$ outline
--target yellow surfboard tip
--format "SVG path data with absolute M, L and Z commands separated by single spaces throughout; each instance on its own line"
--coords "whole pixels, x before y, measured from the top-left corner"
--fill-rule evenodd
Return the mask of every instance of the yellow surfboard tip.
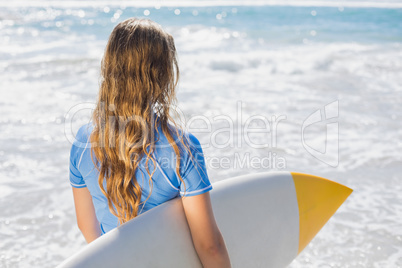
M 324 178 L 295 172 L 291 172 L 295 186 L 297 197 L 299 212 L 299 244 L 298 253 L 300 253 L 308 244 L 353 191 L 352 189 L 343 185 Z

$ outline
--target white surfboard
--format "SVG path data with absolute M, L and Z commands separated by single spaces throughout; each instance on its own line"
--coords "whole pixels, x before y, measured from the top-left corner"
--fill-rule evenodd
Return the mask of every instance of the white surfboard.
M 351 193 L 351 189 L 340 184 L 318 177 L 294 172 L 275 172 L 243 176 L 214 183 L 210 194 L 215 217 L 226 244 L 233 267 L 286 267 L 305 247 Z M 102 236 L 62 263 L 58 268 L 123 267 L 202 267 L 192 242 L 191 236 L 180 198 L 176 198 L 146 212 Z

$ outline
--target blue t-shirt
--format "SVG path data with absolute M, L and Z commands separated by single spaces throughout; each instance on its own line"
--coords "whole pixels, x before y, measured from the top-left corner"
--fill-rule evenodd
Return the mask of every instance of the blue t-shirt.
M 153 156 L 156 161 L 156 166 L 153 166 L 152 161 L 148 161 L 148 167 L 150 172 L 155 171 L 152 180 L 153 183 L 151 195 L 147 201 L 139 207 L 138 214 L 143 213 L 154 207 L 179 196 L 192 196 L 204 193 L 211 190 L 212 186 L 209 180 L 206 169 L 205 161 L 199 141 L 190 133 L 185 134 L 185 140 L 193 157 L 184 148 L 179 141 L 178 144 L 181 154 L 180 169 L 180 174 L 185 183 L 183 184 L 176 173 L 176 155 L 160 127 L 158 137 L 155 143 L 155 148 Z M 92 123 L 88 123 L 80 128 L 71 149 L 70 156 L 70 182 L 72 187 L 79 188 L 87 187 L 91 195 L 95 210 L 96 216 L 99 222 L 103 234 L 113 229 L 118 226 L 118 218 L 111 213 L 109 209 L 107 199 L 101 191 L 98 181 L 99 173 L 94 164 L 91 157 L 91 145 L 89 140 L 93 127 Z M 149 181 L 149 176 L 146 170 L 145 161 L 140 161 L 135 177 L 142 190 L 141 204 L 148 196 L 151 189 Z

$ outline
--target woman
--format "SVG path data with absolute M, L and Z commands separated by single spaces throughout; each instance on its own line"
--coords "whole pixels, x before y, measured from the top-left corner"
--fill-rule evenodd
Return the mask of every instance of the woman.
M 204 267 L 231 267 L 225 243 L 214 219 L 209 193 L 212 187 L 207 175 L 204 160 L 199 142 L 194 136 L 179 129 L 170 115 L 170 108 L 175 99 L 175 91 L 179 74 L 173 37 L 152 20 L 131 18 L 118 24 L 111 34 L 102 61 L 100 91 L 92 122 L 80 128 L 70 153 L 70 181 L 72 185 L 78 226 L 88 243 L 121 224 L 152 208 L 180 195 L 196 251 Z

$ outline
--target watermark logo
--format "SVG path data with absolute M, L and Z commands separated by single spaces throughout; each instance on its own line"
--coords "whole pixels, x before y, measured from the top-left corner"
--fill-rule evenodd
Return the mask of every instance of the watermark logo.
M 210 168 L 267 168 L 282 169 L 286 168 L 286 159 L 274 152 L 278 145 L 278 133 L 287 136 L 287 132 L 279 131 L 283 122 L 287 120 L 287 115 L 275 115 L 269 116 L 261 114 L 250 114 L 246 116 L 243 112 L 242 102 L 238 101 L 236 105 L 236 112 L 229 114 L 221 114 L 213 116 L 195 115 L 185 118 L 184 113 L 177 107 L 170 107 L 180 117 L 176 119 L 182 129 L 193 134 L 198 137 L 202 137 L 200 144 L 203 149 L 211 148 L 233 152 L 230 157 L 223 156 L 215 157 L 210 157 L 207 161 Z M 316 159 L 332 167 L 337 167 L 339 163 L 339 125 L 338 121 L 339 111 L 339 100 L 330 103 L 310 114 L 303 122 L 301 126 L 301 146 Z M 96 144 L 90 144 L 88 140 L 76 140 L 73 129 L 73 123 L 79 121 L 83 113 L 92 113 L 96 105 L 92 103 L 82 103 L 74 106 L 68 111 L 65 117 L 65 134 L 67 139 L 76 146 L 82 148 L 89 148 L 107 146 L 114 148 L 120 147 L 114 138 L 116 134 L 114 130 L 118 130 L 119 142 L 129 147 L 142 146 L 143 142 L 130 143 L 130 136 L 124 136 L 131 131 L 126 132 L 128 125 L 135 126 L 141 130 L 144 137 L 155 132 L 153 121 L 149 124 L 142 117 L 133 115 L 129 117 L 113 116 L 108 116 L 108 128 L 111 132 L 104 135 L 105 140 L 101 140 Z M 325 126 L 325 137 L 321 139 L 322 129 L 313 133 L 313 143 L 308 142 L 308 129 L 317 126 L 321 127 Z M 114 112 L 115 107 L 103 105 L 101 110 Z M 156 144 L 155 148 L 164 149 L 170 147 L 170 144 Z M 235 153 L 234 148 L 240 148 L 243 154 Z M 259 156 L 250 154 L 250 149 L 254 150 Z M 175 143 L 180 141 L 178 136 Z
M 333 167 L 337 167 L 339 163 L 339 124 L 337 120 L 339 115 L 339 102 L 338 100 L 325 105 L 323 109 L 318 109 L 307 118 L 304 121 L 302 125 L 301 138 L 302 144 L 306 151 L 310 153 L 314 157 L 319 160 Z M 307 127 L 312 126 L 321 123 L 326 123 L 326 133 L 324 141 L 324 150 L 322 151 L 307 144 L 305 137 L 305 131 Z

